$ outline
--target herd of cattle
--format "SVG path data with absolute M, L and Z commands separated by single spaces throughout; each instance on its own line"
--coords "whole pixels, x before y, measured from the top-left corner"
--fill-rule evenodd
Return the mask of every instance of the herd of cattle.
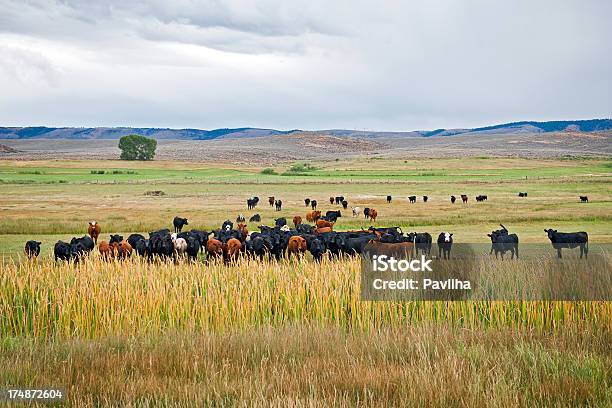
M 431 254 L 433 238 L 429 233 L 403 232 L 400 227 L 372 227 L 349 231 L 334 231 L 334 225 L 342 215 L 341 210 L 329 210 L 324 215 L 317 209 L 317 201 L 306 198 L 303 203 L 313 210 L 306 213 L 306 221 L 312 224 L 303 223 L 302 216 L 293 216 L 291 228 L 284 217 L 275 219 L 274 226 L 259 225 L 258 231 L 248 231 L 245 217 L 241 213 L 236 219 L 236 228 L 231 220 L 226 220 L 219 229 L 208 231 L 199 230 L 183 231 L 184 226 L 189 225 L 187 218 L 175 217 L 173 221 L 174 232 L 167 229 L 150 232 L 148 238 L 141 234 L 131 234 L 126 238 L 116 234 L 110 235 L 110 239 L 97 242 L 102 230 L 100 224 L 95 221 L 89 223 L 87 236 L 73 238 L 70 242 L 58 241 L 54 247 L 55 261 L 79 261 L 93 251 L 96 246 L 103 259 L 127 259 L 134 253 L 149 260 L 162 259 L 187 259 L 195 262 L 201 253 L 205 253 L 207 260 L 220 259 L 226 262 L 233 262 L 243 255 L 261 259 L 267 257 L 279 260 L 283 257 L 301 257 L 309 251 L 315 261 L 320 261 L 326 252 L 332 256 L 362 254 L 367 244 L 386 250 Z M 562 248 L 580 248 L 580 257 L 588 255 L 588 236 L 586 232 L 562 233 L 552 229 L 545 229 L 548 236 L 560 259 Z M 519 258 L 519 237 L 502 225 L 500 229 L 487 234 L 492 244 L 490 254 L 495 253 L 496 258 L 510 251 L 511 259 Z M 453 233 L 442 231 L 437 238 L 439 259 L 449 259 L 453 243 Z M 26 257 L 35 258 L 40 254 L 40 242 L 31 239 L 25 246 Z M 348 209 L 348 203 L 343 195 L 329 198 L 330 204 L 342 205 L 343 209 Z M 374 208 L 366 207 L 363 211 L 364 218 L 375 221 L 379 213 Z M 269 204 L 277 210 L 282 209 L 282 200 L 269 196 Z M 259 204 L 259 197 L 247 199 L 247 207 L 252 210 Z M 249 222 L 260 223 L 262 218 L 258 213 L 249 218 Z M 353 218 L 363 213 L 359 207 L 352 207 Z M 487 201 L 487 195 L 478 195 L 476 201 Z M 409 202 L 416 202 L 416 196 L 409 196 Z M 466 204 L 468 197 L 461 194 L 462 201 Z M 386 196 L 387 203 L 391 203 L 392 197 Z M 428 202 L 428 197 L 423 195 L 423 202 Z M 451 203 L 457 199 L 451 196 Z M 528 193 L 520 193 L 523 198 Z

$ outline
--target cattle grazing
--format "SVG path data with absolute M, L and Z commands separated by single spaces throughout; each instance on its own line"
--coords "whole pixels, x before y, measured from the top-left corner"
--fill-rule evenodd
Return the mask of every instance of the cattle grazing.
M 257 205 L 259 200 L 257 197 L 253 197 L 255 198 L 251 198 L 247 199 L 247 208 L 250 210 L 254 209 Z
M 308 251 L 312 254 L 313 258 L 316 262 L 320 262 L 326 250 L 326 246 L 323 240 L 313 236 L 310 240 L 306 237 Z
M 72 238 L 70 243 L 71 251 L 71 255 L 78 261 L 90 253 L 95 247 L 93 239 L 90 236 L 86 235 L 80 238 Z
M 364 214 L 364 216 L 367 220 L 369 217 L 370 208 L 369 207 L 365 207 L 363 212 Z
M 280 228 L 287 225 L 287 222 L 286 218 L 283 217 L 275 219 L 275 226 L 279 228 Z
M 149 241 L 146 239 L 136 241 L 135 245 L 133 245 L 133 248 L 140 257 L 148 257 L 150 256 L 149 247 Z
M 319 219 L 321 218 L 321 211 L 311 211 L 306 214 L 306 220 L 309 222 L 315 222 Z
M 360 207 L 353 207 L 352 210 L 352 216 L 354 217 L 358 217 L 360 213 L 361 210 Z
M 464 194 L 461 195 L 462 203 L 467 203 L 468 201 L 468 196 Z
M 92 222 L 89 222 L 88 230 L 88 234 L 93 240 L 95 244 L 97 244 L 97 240 L 101 232 L 101 227 L 99 223 L 95 221 L 90 221 Z
M 330 227 L 325 227 L 323 228 L 319 228 L 315 229 L 314 233 L 316 234 L 320 234 L 332 232 L 332 228 Z
M 336 205 L 340 205 L 345 198 L 343 197 L 345 196 L 336 196 L 335 199 L 335 203 Z
M 275 210 L 277 211 L 281 211 L 282 207 L 282 199 L 281 201 L 280 199 L 275 201 Z
M 427 203 L 426 202 L 428 201 L 428 197 L 429 196 L 425 195 L 423 197 L 423 202 Z
M 544 232 L 546 232 L 553 247 L 557 252 L 558 258 L 562 258 L 561 249 L 564 248 L 572 249 L 580 246 L 580 258 L 582 258 L 584 253 L 585 258 L 588 257 L 588 234 L 584 232 L 564 233 L 551 229 L 545 229 Z
M 420 251 L 429 256 L 431 251 L 432 243 L 432 237 L 428 232 L 422 233 L 418 233 L 414 232 L 409 234 L 409 239 L 413 242 L 415 246 L 416 254 L 418 256 Z
M 316 210 L 317 206 L 317 200 L 313 200 L 310 202 L 311 208 L 312 210 Z
M 579 197 L 581 202 L 588 202 L 588 196 L 581 196 Z
M 306 253 L 307 247 L 307 242 L 303 237 L 299 236 L 293 236 L 289 238 L 287 248 L 287 254 L 289 258 L 294 254 L 298 259 Z
M 271 207 L 275 205 L 275 198 L 274 196 L 270 196 L 269 198 L 268 196 L 268 200 L 269 204 Z
M 72 257 L 71 248 L 70 244 L 67 243 L 60 240 L 55 244 L 54 249 L 54 257 L 55 261 L 61 260 L 65 261 L 69 261 Z
M 333 228 L 334 223 L 326 220 L 320 219 L 316 221 L 316 227 L 320 229 L 321 228 L 325 228 L 330 227 L 328 228 Z
M 487 201 L 488 198 L 487 195 L 479 195 L 475 197 L 476 201 L 479 202 Z
M 304 199 L 305 206 L 308 207 L 310 204 L 311 200 L 309 198 L 305 198 L 307 199 Z
M 456 200 L 456 197 L 453 195 L 451 195 L 450 198 L 451 203 L 454 204 Z
M 175 217 L 173 221 L 174 229 L 175 233 L 177 233 L 181 232 L 183 227 L 186 225 L 188 225 L 188 221 L 187 218 Z
M 246 242 L 245 241 L 248 236 L 248 230 L 246 224 L 242 223 L 240 223 L 237 225 L 237 229 L 240 234 L 239 240 L 242 242 Z
M 375 221 L 376 221 L 377 215 L 377 210 L 373 208 L 370 208 L 369 211 L 369 216 L 370 220 Z
M 221 259 L 224 255 L 223 244 L 218 240 L 214 238 L 209 238 L 206 244 L 207 259 Z
M 246 222 L 245 216 L 243 214 L 239 214 L 236 219 L 237 224 L 238 223 L 242 223 Z
M 392 196 L 391 195 L 387 195 L 386 199 L 387 203 L 391 203 L 392 199 Z
M 416 196 L 412 195 L 414 196 L 409 196 L 408 198 L 410 203 L 416 203 Z
M 119 260 L 129 258 L 132 252 L 132 248 L 131 245 L 126 241 L 124 240 L 118 243 L 116 242 L 112 244 L 111 245 L 112 251 L 114 256 L 116 256 Z
M 515 255 L 518 260 L 519 254 L 519 247 L 518 249 L 519 241 L 517 234 L 509 234 L 507 228 L 501 225 L 502 229 L 494 231 L 490 234 L 486 234 L 490 237 L 492 244 L 490 254 L 495 252 L 496 259 L 500 253 L 502 261 L 505 253 L 505 252 L 510 251 L 511 253 L 511 259 L 514 259 Z
M 233 224 L 230 220 L 226 220 L 222 223 L 221 230 L 225 232 L 230 232 L 233 228 Z
M 136 246 L 139 241 L 143 241 L 146 240 L 144 236 L 140 234 L 132 234 L 127 238 L 127 242 L 133 247 L 131 248 L 136 248 Z
M 154 257 L 158 257 L 161 259 L 166 259 L 172 257 L 174 254 L 174 246 L 170 232 L 166 228 L 161 230 L 149 233 L 149 242 L 148 255 L 151 260 Z
M 32 259 L 38 257 L 40 253 L 40 248 L 41 242 L 39 242 L 34 240 L 30 240 L 26 242 L 24 251 L 27 258 Z
M 107 260 L 113 257 L 113 248 L 107 241 L 103 240 L 98 245 L 98 250 L 101 255 L 102 259 Z
M 187 242 L 185 238 L 179 237 L 178 237 L 176 233 L 171 235 L 172 240 L 174 249 L 175 256 L 180 257 L 184 255 L 187 249 Z
M 118 243 L 122 241 L 123 240 L 123 236 L 116 234 L 111 234 L 109 244 L 116 243 Z
M 404 258 L 408 258 L 412 256 L 414 249 L 414 243 L 410 242 L 388 243 L 377 241 L 372 239 L 368 242 L 366 247 L 363 249 L 371 251 L 377 254 L 389 254 L 398 257 Z
M 341 204 L 344 210 L 345 208 L 345 211 L 348 207 L 348 201 L 344 200 L 341 203 Z
M 342 211 L 337 211 L 329 210 L 331 211 L 327 211 L 325 217 L 328 221 L 335 222 L 338 220 L 336 219 L 342 217 L 341 212 Z
M 452 248 L 453 240 L 453 233 L 443 232 L 439 234 L 437 241 L 439 252 L 438 258 L 442 259 L 450 259 L 450 253 Z
M 238 239 L 234 238 L 230 238 L 223 246 L 223 254 L 225 262 L 236 262 L 238 259 L 242 245 L 242 244 Z
M 249 218 L 249 222 L 261 222 L 261 216 L 258 214 L 257 214 L 253 215 L 253 216 Z
M 302 224 L 302 220 L 301 216 L 294 216 L 293 219 L 293 223 L 296 228 L 301 224 Z
M 519 192 L 518 195 L 520 197 L 526 197 L 528 196 L 527 192 Z

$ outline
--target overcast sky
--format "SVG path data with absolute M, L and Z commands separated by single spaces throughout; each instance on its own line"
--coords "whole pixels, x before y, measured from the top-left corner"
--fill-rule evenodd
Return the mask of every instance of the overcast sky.
M 253 127 L 316 129 L 340 128 L 376 130 L 405 130 L 478 126 L 518 120 L 580 119 L 612 116 L 612 0 L 520 0 L 318 1 L 192 1 L 0 0 L 0 126 L 115 126 L 192 128 Z

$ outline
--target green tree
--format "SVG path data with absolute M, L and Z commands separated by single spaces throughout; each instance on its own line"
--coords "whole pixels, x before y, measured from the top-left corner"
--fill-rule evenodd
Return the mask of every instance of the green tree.
M 119 144 L 119 149 L 121 150 L 121 154 L 120 158 L 123 160 L 152 160 L 154 157 L 157 144 L 157 141 L 140 135 L 130 135 L 121 137 Z

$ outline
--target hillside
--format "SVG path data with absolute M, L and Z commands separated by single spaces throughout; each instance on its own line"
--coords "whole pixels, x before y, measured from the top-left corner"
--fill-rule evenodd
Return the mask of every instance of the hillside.
M 296 130 L 282 130 L 245 127 L 241 128 L 224 128 L 211 130 L 191 129 L 108 127 L 80 128 L 64 127 L 60 128 L 52 127 L 0 127 L 0 139 L 116 139 L 129 134 L 139 134 L 159 140 L 211 140 L 221 138 L 245 138 L 262 137 L 289 134 L 302 131 Z M 612 130 L 612 119 L 592 119 L 590 120 L 575 120 L 539 122 L 531 121 L 514 122 L 470 129 L 441 129 L 421 131 L 391 132 L 349 130 L 345 129 L 337 129 L 317 130 L 317 134 L 339 137 L 391 138 L 453 136 L 464 134 L 474 135 L 491 134 L 527 134 L 572 131 L 590 132 Z

